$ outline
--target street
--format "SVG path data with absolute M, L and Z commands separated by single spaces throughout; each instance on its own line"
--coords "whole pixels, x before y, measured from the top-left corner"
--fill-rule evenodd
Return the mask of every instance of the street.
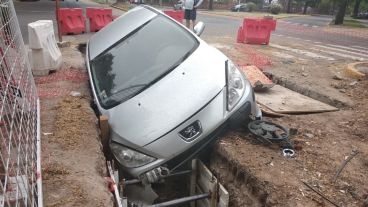
M 25 44 L 28 44 L 28 29 L 27 24 L 39 20 L 53 20 L 55 33 L 57 30 L 55 12 L 55 1 L 47 0 L 41 0 L 39 1 L 14 1 L 14 4 L 22 34 L 23 38 Z M 64 1 L 59 1 L 60 5 L 60 8 L 76 8 L 97 7 L 102 6 L 96 3 L 79 1 L 67 0 Z M 57 34 L 56 35 L 57 38 Z

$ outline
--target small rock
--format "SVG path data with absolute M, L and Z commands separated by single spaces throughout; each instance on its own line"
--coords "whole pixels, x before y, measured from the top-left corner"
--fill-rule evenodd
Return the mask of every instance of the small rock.
M 291 64 L 295 62 L 292 60 L 282 60 L 282 63 L 285 64 Z
M 70 47 L 71 43 L 72 42 L 67 41 L 63 41 L 61 42 L 57 42 L 58 47 L 62 48 L 66 47 Z
M 302 76 L 306 77 L 310 74 L 307 73 L 302 73 Z
M 77 91 L 71 91 L 70 94 L 71 96 L 76 97 L 80 97 L 81 95 L 81 93 Z
M 313 139 L 314 135 L 310 133 L 305 133 L 304 136 L 311 139 L 312 137 Z
M 316 172 L 316 173 L 319 179 L 321 177 L 321 173 L 320 172 Z
M 365 199 L 363 203 L 363 207 L 368 207 L 368 198 L 366 199 Z
M 340 89 L 339 92 L 344 93 L 346 93 L 346 90 L 344 89 Z
M 343 80 L 344 79 L 340 73 L 336 73 L 333 77 L 333 79 L 338 80 Z
M 349 84 L 350 86 L 354 86 L 359 82 L 356 81 L 354 81 Z
M 296 128 L 290 128 L 289 130 L 289 134 L 292 135 L 296 135 L 298 133 L 298 129 Z
M 341 193 L 345 194 L 346 192 L 344 190 L 340 190 Z

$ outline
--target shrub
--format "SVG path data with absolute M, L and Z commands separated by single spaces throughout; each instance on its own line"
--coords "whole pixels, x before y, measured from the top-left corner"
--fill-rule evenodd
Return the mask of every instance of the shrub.
M 279 13 L 282 9 L 282 5 L 278 3 L 272 3 L 270 6 L 270 12 L 273 14 L 279 14 Z
M 255 3 L 251 2 L 249 2 L 248 4 L 247 2 L 247 6 L 249 10 L 249 12 L 250 12 L 254 11 L 256 8 L 257 7 Z

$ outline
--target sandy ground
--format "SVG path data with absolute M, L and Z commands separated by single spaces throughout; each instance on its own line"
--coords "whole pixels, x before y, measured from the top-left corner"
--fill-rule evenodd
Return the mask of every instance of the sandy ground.
M 106 173 L 105 160 L 102 153 L 96 123 L 96 117 L 93 111 L 90 107 L 90 96 L 87 73 L 83 65 L 83 59 L 73 44 L 71 47 L 63 48 L 62 51 L 65 62 L 61 70 L 44 77 L 39 77 L 35 78 L 41 103 L 41 122 L 42 144 L 42 164 L 44 199 L 45 206 L 113 206 L 112 194 L 108 190 L 105 179 Z M 72 91 L 80 93 L 80 96 L 74 97 L 70 95 Z
M 367 206 L 368 189 L 366 185 L 368 178 L 368 159 L 367 128 L 368 94 L 366 90 L 368 86 L 368 80 L 355 80 L 342 76 L 342 80 L 336 77 L 350 61 L 338 60 L 332 63 L 328 61 L 310 59 L 277 57 L 273 54 L 276 50 L 268 46 L 254 46 L 234 43 L 234 39 L 219 38 L 208 38 L 207 41 L 222 51 L 240 65 L 246 65 L 252 63 L 264 70 L 290 82 L 296 87 L 305 88 L 305 91 L 315 91 L 321 95 L 316 98 L 340 108 L 340 111 L 324 113 L 286 116 L 282 118 L 273 118 L 265 117 L 265 119 L 283 125 L 297 133 L 291 137 L 296 149 L 296 156 L 292 158 L 286 158 L 282 156 L 279 146 L 267 146 L 256 141 L 256 139 L 246 131 L 236 131 L 230 132 L 217 143 L 211 163 L 211 168 L 229 191 L 231 196 L 230 206 L 329 206 L 333 205 L 306 186 L 303 181 L 338 206 Z M 344 160 L 353 152 L 359 152 L 345 167 L 334 183 L 333 178 Z M 331 99 L 323 99 L 327 96 Z

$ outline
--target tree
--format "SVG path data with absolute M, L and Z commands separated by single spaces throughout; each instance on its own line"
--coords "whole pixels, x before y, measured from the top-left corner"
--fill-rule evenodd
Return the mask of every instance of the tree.
M 362 0 L 355 0 L 354 8 L 353 13 L 353 18 L 357 18 L 358 14 L 361 1 Z
M 338 11 L 335 17 L 335 21 L 334 24 L 337 25 L 343 24 L 345 14 L 347 5 L 348 4 L 348 0 L 341 0 L 340 2 Z
M 213 10 L 213 0 L 209 0 L 209 8 L 207 9 L 212 10 Z
M 311 1 L 306 0 L 308 1 L 305 1 L 303 9 L 303 14 L 306 14 L 307 9 L 310 2 Z
M 288 0 L 287 5 L 287 11 L 285 12 L 290 13 L 291 13 L 291 5 L 293 0 Z

